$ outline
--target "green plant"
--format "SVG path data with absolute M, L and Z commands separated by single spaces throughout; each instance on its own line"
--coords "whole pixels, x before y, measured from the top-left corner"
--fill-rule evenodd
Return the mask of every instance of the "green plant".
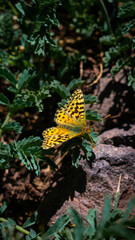
M 31 5 L 26 3 L 27 2 L 22 1 L 18 2 L 16 6 L 22 16 L 20 19 L 20 23 L 23 30 L 25 27 L 25 34 L 27 35 L 27 39 L 31 45 L 35 48 L 34 52 L 39 55 L 43 55 L 44 57 L 47 47 L 48 49 L 48 45 L 50 45 L 54 47 L 56 46 L 55 42 L 52 37 L 51 30 L 52 26 L 54 26 L 58 27 L 59 23 L 56 17 L 56 9 L 59 5 L 60 4 L 60 0 L 43 1 L 39 0 L 40 1 L 32 1 Z
M 92 39 L 96 32 L 98 37 L 97 42 L 99 41 L 102 45 L 99 45 L 104 52 L 104 63 L 106 67 L 110 66 L 112 75 L 113 76 L 117 73 L 124 68 L 127 74 L 128 84 L 132 86 L 135 91 L 135 75 L 134 70 L 135 56 L 134 58 L 135 40 L 134 36 L 135 20 L 134 18 L 135 14 L 135 1 L 108 1 L 97 0 L 99 1 L 91 0 L 84 0 L 80 2 L 70 0 L 72 1 L 64 1 L 63 4 L 66 10 L 70 14 L 70 19 L 69 24 L 74 30 L 76 34 L 86 38 Z M 94 42 L 92 44 L 93 48 L 95 48 Z
M 111 68 L 111 69 L 112 77 L 122 69 L 124 68 L 126 71 L 128 78 L 128 85 L 133 87 L 134 91 L 135 89 L 135 79 L 134 66 L 135 58 L 133 53 L 135 48 L 134 31 L 135 24 L 135 20 L 133 17 L 135 13 L 135 5 L 134 1 L 121 1 L 121 4 L 117 11 L 115 15 L 115 24 L 113 27 L 113 31 L 111 34 L 102 36 L 100 39 L 100 42 L 105 45 L 109 45 L 109 49 L 105 51 L 105 55 L 104 60 L 105 66 L 109 66 L 111 64 L 116 65 Z
M 65 214 L 61 217 L 57 219 L 55 223 L 49 229 L 46 233 L 42 234 L 39 232 L 38 234 L 31 228 L 30 231 L 26 230 L 25 228 L 31 227 L 38 221 L 38 212 L 36 212 L 24 223 L 23 227 L 18 226 L 12 219 L 7 219 L 0 218 L 1 223 L 0 224 L 0 229 L 2 229 L 3 239 L 5 240 L 5 229 L 7 229 L 6 234 L 12 237 L 14 233 L 15 229 L 20 232 L 26 235 L 26 240 L 35 239 L 40 239 L 44 240 L 51 239 L 79 240 L 102 240 L 100 239 L 109 240 L 123 239 L 132 240 L 135 238 L 135 233 L 134 229 L 135 223 L 135 217 L 129 217 L 135 204 L 135 198 L 132 198 L 128 203 L 126 211 L 120 209 L 116 206 L 111 210 L 111 197 L 106 197 L 104 204 L 104 208 L 99 222 L 97 218 L 98 214 L 97 209 L 90 209 L 86 218 L 87 224 L 83 224 L 82 218 L 76 209 L 72 208 L 68 209 L 67 214 Z M 3 204 L 1 208 L 1 213 L 7 208 L 6 204 Z
M 7 131 L 14 131 L 18 133 L 22 133 L 22 127 L 19 122 L 14 121 L 10 121 L 13 117 L 16 112 L 20 111 L 25 108 L 36 106 L 40 112 L 43 110 L 42 102 L 45 98 L 50 97 L 49 91 L 51 89 L 64 98 L 70 97 L 70 91 L 74 89 L 78 85 L 83 83 L 82 79 L 78 79 L 71 81 L 67 88 L 62 84 L 55 80 L 50 83 L 52 84 L 47 83 L 40 89 L 38 91 L 30 90 L 30 85 L 31 81 L 37 77 L 36 72 L 31 69 L 25 70 L 20 76 L 16 73 L 13 75 L 8 69 L 1 65 L 0 70 L 0 75 L 6 79 L 11 85 L 8 89 L 14 96 L 12 103 L 9 98 L 2 93 L 0 95 L 0 104 L 4 105 L 8 107 L 8 112 L 3 123 L 1 121 L 0 132 L 0 136 Z M 18 157 L 26 166 L 30 170 L 35 170 L 37 175 L 39 172 L 39 163 L 36 159 L 48 161 L 46 160 L 49 159 L 44 156 L 44 151 L 41 149 L 42 141 L 39 137 L 30 136 L 29 138 L 25 138 L 16 142 L 14 139 L 14 143 L 6 144 L 1 143 L 0 146 L 1 150 L 0 155 L 0 168 L 6 168 L 10 166 L 10 162 Z M 82 144 L 80 140 L 79 144 L 85 153 L 88 160 L 91 155 L 92 149 L 89 143 L 85 140 Z M 94 121 L 101 121 L 101 115 L 99 115 L 94 111 L 87 110 L 87 119 Z M 77 144 L 74 140 L 69 143 L 64 145 L 63 150 L 65 152 L 69 150 L 73 146 Z M 90 96 L 87 95 L 86 99 L 86 103 L 93 103 L 97 101 L 95 97 Z M 77 162 L 80 157 L 79 153 L 76 157 L 75 148 L 73 151 L 73 161 L 76 166 Z M 97 140 L 97 134 L 91 132 L 91 136 L 94 142 L 98 141 Z M 61 103 L 63 104 L 64 99 Z M 18 75 L 20 77 L 17 79 Z M 52 154 L 52 152 L 48 151 Z
M 129 203 L 128 204 L 126 212 L 116 208 L 112 210 L 111 209 L 110 202 L 111 204 L 111 198 L 107 196 L 104 203 L 104 207 L 100 221 L 98 223 L 97 216 L 97 209 L 90 209 L 88 214 L 86 218 L 88 223 L 87 225 L 84 224 L 81 217 L 77 211 L 73 208 L 68 209 L 68 214 L 63 216 L 57 220 L 55 224 L 43 235 L 42 239 L 50 239 L 51 236 L 54 236 L 54 239 L 63 239 L 63 238 L 68 240 L 71 239 L 83 240 L 87 239 L 92 240 L 108 239 L 112 240 L 117 239 L 128 239 L 130 240 L 135 238 L 135 233 L 133 229 L 132 231 L 132 227 L 134 227 L 135 221 L 135 217 L 129 218 L 132 209 L 135 204 L 135 198 L 131 199 Z M 65 218 L 67 222 L 67 218 L 69 223 L 71 220 L 72 222 L 75 226 L 76 227 L 69 228 L 65 223 Z
M 51 93 L 55 92 L 57 94 L 63 99 L 60 105 L 64 104 L 65 99 L 69 99 L 70 92 L 85 82 L 81 78 L 75 79 L 74 74 L 74 70 L 79 61 L 84 58 L 78 52 L 73 56 L 70 55 L 66 56 L 65 51 L 55 44 L 55 38 L 53 41 L 51 29 L 53 25 L 58 27 L 58 21 L 56 17 L 56 10 L 60 3 L 61 2 L 55 0 L 50 2 L 46 1 L 33 1 L 29 4 L 23 1 L 17 3 L 15 6 L 8 2 L 3 2 L 3 7 L 6 11 L 1 14 L 1 28 L 0 33 L 1 39 L 0 62 L 2 63 L 0 67 L 0 76 L 8 82 L 8 87 L 9 97 L 3 92 L 0 93 L 0 104 L 7 107 L 8 111 L 5 117 L 5 121 L 1 120 L 0 127 L 0 137 L 11 131 L 15 134 L 21 134 L 19 140 L 5 144 L 0 143 L 0 168 L 9 168 L 12 162 L 13 162 L 17 159 L 21 160 L 29 170 L 35 170 L 36 174 L 39 174 L 39 161 L 45 161 L 55 169 L 55 165 L 48 156 L 52 154 L 52 150 L 44 151 L 41 147 L 43 140 L 38 137 L 30 136 L 24 139 L 22 134 L 23 128 L 19 122 L 13 120 L 15 115 L 19 112 L 24 112 L 25 109 L 33 108 L 36 106 L 39 112 L 43 112 L 43 102 L 46 98 L 51 97 Z M 80 145 L 85 153 L 87 158 L 90 158 L 92 149 L 89 145 L 84 142 L 82 146 L 80 141 Z M 89 119 L 96 121 L 101 121 L 101 116 L 94 112 L 87 113 Z M 44 69 L 44 60 L 40 60 L 37 55 L 36 60 L 33 54 L 33 49 L 30 45 L 34 47 L 34 53 L 41 56 L 48 55 L 48 61 Z M 86 103 L 93 103 L 97 101 L 96 98 L 89 95 L 86 99 Z M 77 165 L 80 155 L 75 156 L 75 152 L 73 149 L 73 164 Z M 61 67 L 58 71 L 57 80 L 52 68 L 56 68 L 59 63 Z M 64 145 L 62 152 L 69 150 L 68 145 Z M 55 60 L 55 65 L 51 66 L 50 62 L 52 58 Z M 91 133 L 95 142 L 96 140 L 95 133 Z M 9 68 L 14 68 L 18 70 L 12 72 Z M 76 143 L 71 142 L 71 146 L 75 147 Z M 39 66 L 40 72 L 37 68 L 37 64 Z M 6 10 L 9 6 L 11 9 Z M 64 84 L 68 85 L 66 88 Z
M 27 85 L 36 77 L 36 72 L 31 69 L 25 70 L 19 76 L 17 72 L 13 75 L 6 67 L 0 66 L 0 75 L 5 78 L 12 85 L 8 87 L 8 91 L 14 95 L 12 101 L 6 96 L 2 93 L 0 93 L 0 104 L 4 105 L 8 107 L 8 112 L 3 123 L 1 121 L 0 132 L 0 137 L 7 131 L 14 131 L 18 133 L 22 133 L 22 127 L 19 122 L 14 121 L 10 121 L 15 113 L 25 108 L 34 106 L 35 105 L 41 109 L 42 100 L 50 96 L 47 87 L 42 88 L 38 93 L 34 95 L 35 92 L 33 92 L 27 89 L 27 92 L 26 89 Z M 13 143 L 7 144 L 0 143 L 1 152 L 0 153 L 0 167 L 5 168 L 9 167 L 9 163 L 19 157 L 19 159 L 23 161 L 27 168 L 32 170 L 35 169 L 36 173 L 39 174 L 39 165 L 37 161 L 38 154 L 42 155 L 41 144 L 42 140 L 38 137 L 31 136 L 27 139 L 25 138 L 17 142 L 15 140 Z M 40 106 L 37 105 L 40 103 Z M 18 76 L 20 77 L 17 79 Z

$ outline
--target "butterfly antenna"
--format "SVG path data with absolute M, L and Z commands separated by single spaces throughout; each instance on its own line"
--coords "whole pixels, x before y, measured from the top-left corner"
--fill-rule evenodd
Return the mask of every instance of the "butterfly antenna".
M 97 122 L 92 125 L 91 128 L 93 127 L 100 122 L 101 122 L 105 119 L 111 116 L 111 114 L 108 115 Z

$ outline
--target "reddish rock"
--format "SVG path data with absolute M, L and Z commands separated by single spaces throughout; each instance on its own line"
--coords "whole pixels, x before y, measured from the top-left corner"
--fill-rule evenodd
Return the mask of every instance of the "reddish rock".
M 45 196 L 39 207 L 39 211 L 40 221 L 43 223 L 48 223 L 55 222 L 57 218 L 63 215 L 70 206 L 76 207 L 85 220 L 89 208 L 97 208 L 100 216 L 103 208 L 104 197 L 109 194 L 112 194 L 114 200 L 118 184 L 120 173 L 122 176 L 120 188 L 120 197 L 119 206 L 124 209 L 126 205 L 129 200 L 135 193 L 135 149 L 130 146 L 114 146 L 109 144 L 113 142 L 113 138 L 116 136 L 117 138 L 121 136 L 123 140 L 125 136 L 126 137 L 133 137 L 133 132 L 131 129 L 125 133 L 124 129 L 120 130 L 116 129 L 108 131 L 107 132 L 101 135 L 100 140 L 102 143 L 106 138 L 109 141 L 109 135 L 112 142 L 108 142 L 108 145 L 103 143 L 98 145 L 93 151 L 93 156 L 91 161 L 89 162 L 81 158 L 78 169 L 74 168 L 67 168 L 63 175 L 66 176 L 59 181 L 58 181 L 57 185 L 48 192 Z M 132 130 L 135 128 L 132 126 Z
M 106 131 L 100 135 L 100 143 L 110 144 L 116 146 L 124 145 L 125 146 L 131 146 L 135 148 L 135 125 L 130 125 L 132 126 L 125 126 L 125 129 L 122 129 L 116 128 Z

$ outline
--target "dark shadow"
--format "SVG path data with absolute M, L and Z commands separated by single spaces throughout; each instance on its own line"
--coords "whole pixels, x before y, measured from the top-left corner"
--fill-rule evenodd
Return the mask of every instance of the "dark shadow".
M 107 119 L 105 128 L 106 130 L 111 128 L 118 127 L 120 128 L 121 127 L 123 128 L 122 124 L 126 123 L 126 127 L 127 129 L 132 122 L 133 124 L 133 120 L 135 115 L 134 107 L 135 97 L 134 91 L 132 88 L 132 87 L 127 86 L 127 84 L 125 81 L 123 84 L 124 72 L 121 77 L 120 76 L 119 81 L 115 81 L 113 78 L 111 81 L 110 80 L 104 89 L 99 96 L 99 98 L 98 98 L 102 106 L 102 104 L 105 98 L 109 98 L 112 93 L 114 96 L 113 100 L 113 104 L 110 108 L 108 114 L 110 114 L 115 117 L 116 122 L 112 121 L 114 120 L 110 118 Z
M 54 175 L 53 182 L 53 186 L 56 182 L 56 186 L 52 187 L 54 186 L 50 187 L 45 193 L 44 198 L 41 203 L 38 210 L 39 216 L 39 222 L 45 224 L 47 224 L 51 217 L 59 210 L 66 200 L 69 200 L 69 198 L 73 199 L 75 191 L 81 193 L 85 192 L 86 186 L 86 174 L 84 170 L 83 170 L 81 166 L 77 167 L 79 168 L 71 167 L 73 168 L 68 168 L 68 170 L 61 175 L 59 171 Z
M 92 163 L 95 161 L 96 157 L 94 152 L 92 152 L 92 157 L 91 155 L 90 160 L 87 160 L 87 164 L 92 170 Z

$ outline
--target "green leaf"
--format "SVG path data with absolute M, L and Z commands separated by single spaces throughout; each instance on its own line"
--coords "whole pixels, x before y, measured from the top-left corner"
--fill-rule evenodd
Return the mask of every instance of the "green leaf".
M 71 229 L 70 229 L 66 227 L 65 227 L 63 231 L 62 230 L 62 235 L 64 238 L 65 239 L 70 240 L 74 240 L 74 236 L 71 231 Z
M 111 61 L 117 57 L 118 53 L 118 49 L 117 48 L 119 47 L 114 48 L 116 47 L 112 47 L 110 48 L 109 49 L 109 50 L 105 52 L 105 55 L 104 60 L 105 66 L 108 66 L 111 62 Z
M 98 133 L 97 132 L 93 132 L 93 128 L 90 133 L 90 137 L 91 136 L 94 143 L 95 143 L 99 140 L 98 137 Z
M 132 86 L 135 92 L 135 69 L 134 68 L 129 71 L 128 82 L 128 86 Z
M 42 100 L 44 100 L 46 98 L 52 96 L 49 94 L 49 90 L 45 87 L 43 88 L 38 91 L 31 91 L 27 89 L 23 90 L 22 90 L 20 94 L 18 94 L 18 97 L 22 99 L 22 102 L 26 104 L 27 106 L 28 104 L 29 102 L 29 106 L 33 107 L 35 104 L 36 106 L 41 113 L 43 110 L 43 105 Z
M 129 17 L 134 17 L 135 15 L 135 2 L 133 1 L 128 1 L 124 3 L 123 2 L 119 9 L 118 13 L 117 17 L 118 15 L 118 18 L 126 18 L 127 19 Z
M 79 162 L 81 156 L 80 155 L 80 149 L 77 147 L 75 147 L 72 151 L 72 165 L 76 167 L 77 169 Z
M 31 163 L 24 151 L 20 149 L 17 153 L 18 153 L 19 158 L 27 168 L 29 170 L 33 170 L 32 164 Z
M 30 137 L 26 139 L 25 137 L 23 140 L 21 140 L 16 143 L 16 147 L 17 151 L 22 150 L 25 152 L 27 153 L 25 154 L 29 154 L 29 156 L 33 153 L 38 154 L 41 149 L 42 140 L 38 137 L 36 137 L 30 136 Z
M 78 86 L 82 85 L 84 82 L 85 81 L 80 78 L 76 79 L 74 79 L 71 81 L 70 82 L 68 85 L 69 92 L 70 91 L 71 91 L 77 88 L 78 88 Z
M 97 111 L 93 111 L 89 109 L 87 109 L 86 112 L 86 119 L 88 120 L 100 122 L 102 118 L 102 115 L 98 114 L 97 115 Z
M 123 219 L 124 221 L 128 219 L 134 206 L 135 206 L 135 197 L 133 197 L 133 199 L 132 197 L 128 203 L 126 211 L 123 217 Z
M 88 229 L 88 233 L 90 240 L 93 239 L 93 238 L 96 233 L 97 223 L 98 223 L 97 220 L 97 209 L 90 209 L 86 218 L 89 224 Z
M 15 94 L 19 91 L 15 88 L 10 86 L 7 88 L 10 92 L 11 92 Z
M 34 53 L 38 55 L 39 56 L 45 56 L 45 54 L 47 47 L 51 46 L 56 47 L 56 43 L 55 42 L 51 36 L 51 34 L 50 33 L 46 31 L 46 26 L 42 26 L 40 29 L 40 31 L 37 31 L 32 34 L 29 41 L 31 45 L 37 46 L 36 47 Z M 45 35 L 43 35 L 44 32 Z M 40 34 L 41 32 L 42 34 Z
M 74 222 L 76 226 L 75 231 L 75 238 L 73 239 L 77 240 L 81 240 L 85 239 L 84 236 L 85 229 L 83 223 L 82 219 L 78 212 L 73 208 L 73 207 L 69 209 L 68 212 L 69 215 L 72 216 Z
M 58 103 L 58 107 L 60 108 L 64 107 L 64 106 L 67 102 L 67 100 L 66 99 L 62 99 L 61 102 Z
M 26 240 L 31 240 L 31 238 L 28 234 L 26 237 Z
M 90 159 L 92 155 L 92 151 L 91 142 L 90 144 L 91 140 L 91 137 L 89 140 L 90 142 L 88 142 L 85 138 L 82 142 L 82 143 L 81 147 L 83 151 L 85 154 L 87 160 L 91 160 Z
M 92 104 L 98 102 L 97 97 L 95 96 L 93 96 L 90 94 L 89 94 L 85 96 L 84 94 L 84 100 L 85 104 Z
M 0 169 L 2 169 L 9 168 L 9 164 L 12 159 L 13 159 L 12 156 L 13 158 L 12 151 L 9 145 L 7 144 L 0 143 Z
M 3 133 L 5 131 L 14 131 L 18 133 L 21 133 L 22 132 L 22 128 L 23 128 L 20 124 L 19 122 L 13 121 L 14 122 L 9 122 L 3 126 L 5 127 L 2 128 Z
M 25 15 L 25 11 L 23 9 L 25 5 L 24 5 L 22 1 L 20 2 L 22 3 L 18 3 L 17 2 L 16 7 L 20 12 L 22 15 Z
M 36 175 L 39 175 L 40 174 L 40 170 L 39 163 L 37 160 L 37 157 L 31 154 L 30 153 L 31 161 L 31 162 L 35 171 Z
M 3 77 L 8 81 L 15 87 L 17 82 L 15 77 L 14 76 L 11 72 L 11 71 L 6 68 L 7 67 L 1 66 L 0 67 L 0 76 Z
M 32 1 L 32 2 L 28 4 L 23 1 L 20 1 L 16 6 L 23 16 L 20 18 L 20 22 L 25 22 L 28 27 L 31 26 L 29 34 L 29 39 L 27 40 L 35 49 L 34 48 L 34 53 L 40 56 L 45 56 L 45 54 L 47 50 L 50 46 L 56 46 L 56 44 L 53 38 L 51 31 L 52 26 L 58 27 L 59 23 L 56 17 L 56 8 L 60 5 L 60 1 L 58 0 L 53 0 L 49 1 Z
M 128 230 L 128 226 L 126 227 L 120 223 L 114 223 L 116 224 L 112 224 L 112 225 L 107 227 L 104 229 L 103 230 L 103 236 L 106 236 L 106 238 L 110 236 L 114 236 L 117 239 L 124 239 L 131 240 L 135 239 L 135 235 L 129 228 Z
M 51 226 L 47 232 L 42 236 L 42 239 L 45 240 L 50 239 L 50 237 L 57 233 L 62 231 L 66 225 L 70 222 L 71 219 L 70 218 L 67 214 L 64 214 L 63 216 L 57 219 L 53 226 Z
M 123 214 L 123 211 L 120 209 L 116 209 L 118 210 L 113 210 L 111 213 L 111 221 L 113 221 L 113 222 L 118 220 L 122 218 Z
M 17 98 L 16 100 L 15 98 L 13 102 L 11 106 L 10 104 L 9 110 L 11 114 L 11 115 L 20 110 L 26 107 L 30 107 L 31 106 L 31 102 L 26 102 L 22 101 L 22 99 Z
M 112 67 L 111 72 L 112 76 L 114 76 L 116 74 L 122 69 L 124 65 L 126 60 L 123 58 L 121 58 L 116 61 L 116 66 L 114 67 Z
M 2 204 L 2 206 L 0 208 L 0 215 L 6 210 L 8 205 L 6 201 L 5 200 Z
M 100 36 L 99 40 L 102 44 L 107 45 L 115 45 L 113 44 L 117 41 L 116 40 L 114 35 L 105 35 L 101 37 Z
M 13 219 L 9 218 L 7 219 L 9 223 L 9 224 L 14 225 L 16 225 L 16 223 Z
M 69 89 L 59 82 L 60 81 L 54 80 L 51 84 L 50 86 L 55 92 L 61 96 L 61 98 L 67 99 L 70 95 L 70 93 Z
M 39 162 L 37 160 L 37 156 L 40 152 L 41 154 L 41 147 L 42 141 L 39 137 L 35 137 L 31 136 L 28 139 L 24 138 L 23 140 L 16 142 L 13 143 L 12 146 L 16 152 L 19 158 L 26 166 L 28 170 L 33 170 L 33 168 L 38 176 L 40 170 L 39 167 Z
M 24 71 L 20 76 L 18 82 L 18 91 L 19 91 L 25 86 L 26 87 L 28 83 L 36 77 L 36 72 L 32 72 L 34 71 L 30 68 L 28 70 L 24 70 Z
M 0 61 L 1 63 L 6 65 L 7 67 L 8 63 L 8 54 L 5 50 L 1 49 L 0 50 Z
M 22 227 L 25 228 L 29 227 L 37 223 L 38 217 L 38 212 L 36 211 L 35 213 L 30 216 L 32 217 L 29 217 L 23 225 Z
M 10 105 L 9 99 L 2 93 L 0 93 L 0 104 L 8 106 Z
M 34 239 L 37 235 L 36 232 L 32 229 L 31 228 L 29 234 L 31 237 L 32 238 Z
M 11 160 L 12 161 L 13 161 L 18 157 L 26 166 L 29 170 L 33 170 L 33 168 L 38 176 L 40 172 L 39 161 L 45 161 L 52 169 L 56 169 L 57 167 L 51 160 L 50 158 L 45 156 L 45 151 L 48 156 L 53 154 L 54 153 L 49 150 L 43 151 L 41 145 L 42 145 L 42 141 L 39 137 L 35 137 L 31 136 L 27 139 L 25 138 L 17 142 L 15 141 L 9 145 L 0 143 L 0 169 L 2 169 L 9 168 Z
M 110 207 L 110 203 L 111 197 L 106 197 L 105 199 L 103 212 L 102 215 L 100 222 L 97 229 L 97 236 L 96 234 L 97 239 L 103 238 L 103 232 L 107 223 L 109 222 L 111 216 Z
M 130 32 L 132 29 L 133 28 L 135 27 L 135 19 L 134 19 L 130 21 L 122 27 L 122 34 L 126 34 Z

